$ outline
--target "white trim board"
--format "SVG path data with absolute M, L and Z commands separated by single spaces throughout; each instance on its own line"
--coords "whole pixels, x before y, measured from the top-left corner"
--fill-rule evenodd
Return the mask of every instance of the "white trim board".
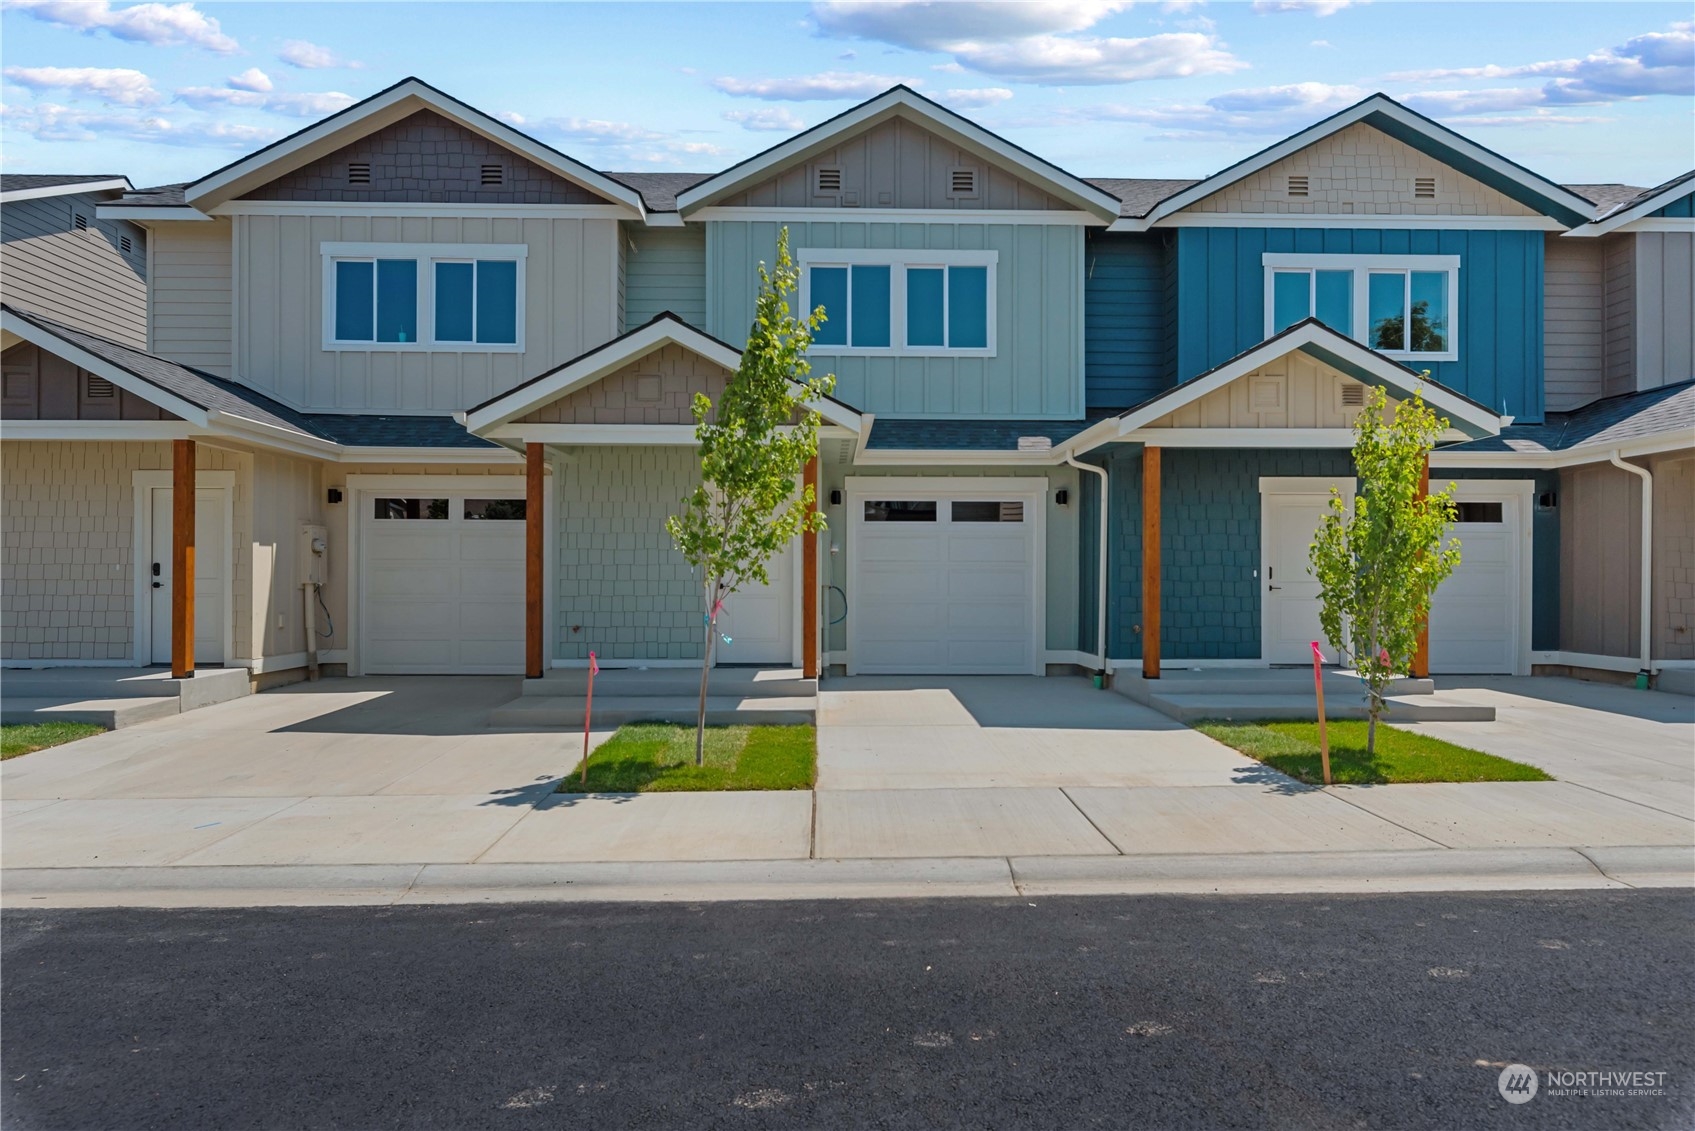
M 16 189 L 0 193 L 0 203 L 13 203 L 56 196 L 73 195 L 99 191 L 128 190 L 132 188 L 127 176 L 109 179 L 98 179 L 26 189 Z
M 1044 210 L 932 209 L 869 207 L 835 207 L 709 206 L 693 211 L 687 222 L 736 221 L 800 224 L 815 222 L 872 222 L 921 223 L 931 225 L 965 225 L 974 224 L 1106 227 L 1106 223 L 1091 214 L 1080 212 Z
M 1140 232 L 1152 229 L 1191 228 L 1231 228 L 1425 230 L 1491 230 L 1567 232 L 1566 226 L 1550 217 L 1451 215 L 1328 214 L 1284 213 L 1238 213 L 1206 212 L 1169 215 L 1157 221 L 1140 218 L 1123 218 L 1109 226 L 1108 232 Z
M 133 586 L 132 623 L 133 627 L 132 652 L 134 666 L 152 665 L 151 575 L 149 567 L 152 559 L 152 518 L 151 491 L 157 489 L 174 489 L 174 471 L 137 470 L 132 472 L 133 522 L 132 560 Z M 222 491 L 224 516 L 223 577 L 223 664 L 232 666 L 235 617 L 234 598 L 234 501 L 237 473 L 232 470 L 195 470 L 195 491 L 204 489 Z M 197 535 L 196 553 L 200 549 Z
M 30 441 L 100 441 L 113 442 L 130 441 L 145 442 L 192 438 L 206 434 L 187 423 L 179 421 L 73 420 L 22 420 L 6 419 L 0 427 L 0 440 L 19 442 Z
M 1531 652 L 1531 663 L 1536 666 L 1564 666 L 1633 673 L 1641 670 L 1641 657 L 1625 657 L 1557 650 L 1540 650 Z M 1679 659 L 1653 659 L 1651 671 L 1695 669 L 1695 660 Z
M 989 358 L 997 356 L 999 252 L 992 250 L 843 249 L 801 248 L 795 256 L 800 273 L 801 310 L 813 310 L 820 304 L 812 299 L 812 271 L 822 268 L 888 267 L 890 275 L 888 327 L 890 345 L 879 347 L 851 345 L 853 300 L 851 274 L 848 283 L 848 342 L 841 344 L 812 343 L 808 354 L 823 357 L 900 357 Z M 916 346 L 906 343 L 908 303 L 908 271 L 915 268 L 984 267 L 986 279 L 985 309 L 986 345 L 982 347 Z M 941 318 L 944 328 L 949 320 L 948 275 L 944 269 Z
M 610 204 L 497 204 L 412 201 L 396 202 L 286 201 L 233 200 L 210 209 L 212 217 L 238 216 L 408 217 L 497 218 L 597 219 L 626 220 L 631 218 L 628 208 Z
M 1410 323 L 1412 272 L 1446 275 L 1447 283 L 1448 349 L 1437 352 L 1415 352 L 1407 350 L 1380 350 L 1374 351 L 1409 365 L 1458 361 L 1461 257 L 1454 255 L 1377 255 L 1302 253 L 1261 253 L 1264 297 L 1264 333 L 1268 339 L 1276 334 L 1275 281 L 1277 273 L 1310 273 L 1308 318 L 1317 315 L 1316 273 L 1326 271 L 1349 271 L 1354 276 L 1350 282 L 1350 315 L 1354 331 L 1351 339 L 1365 346 L 1370 323 L 1370 274 L 1403 275 L 1403 325 Z
M 321 272 L 321 347 L 325 352 L 464 354 L 520 354 L 525 352 L 528 260 L 528 244 L 482 244 L 339 242 L 326 241 L 319 244 Z M 482 260 L 516 263 L 515 341 L 511 343 L 488 343 L 472 341 L 437 341 L 435 335 L 435 268 L 438 263 Z M 410 260 L 416 264 L 414 303 L 417 332 L 417 341 L 342 340 L 335 337 L 338 297 L 337 264 L 343 261 L 372 261 L 373 330 L 375 334 L 378 279 L 375 261 L 381 259 Z

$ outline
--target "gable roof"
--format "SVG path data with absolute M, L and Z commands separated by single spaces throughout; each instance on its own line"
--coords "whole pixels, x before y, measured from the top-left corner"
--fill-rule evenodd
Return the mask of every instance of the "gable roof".
M 1650 189 L 1643 190 L 1605 210 L 1595 220 L 1571 231 L 1568 235 L 1585 237 L 1604 235 L 1637 220 L 1645 218 L 1669 204 L 1695 192 L 1695 168 Z
M 983 128 L 901 84 L 676 194 L 679 211 L 688 213 L 771 176 L 779 170 L 832 147 L 842 139 L 891 118 L 902 117 L 949 137 L 962 147 L 1016 170 L 1054 195 L 1109 222 L 1120 214 L 1120 202 L 1115 196 Z
M 1168 195 L 1144 215 L 1149 224 L 1191 205 L 1347 127 L 1363 122 L 1527 206 L 1569 227 L 1588 222 L 1597 212 L 1594 202 L 1476 143 L 1379 92 L 1205 179 Z
M 638 327 L 487 400 L 462 414 L 464 426 L 474 434 L 507 423 L 545 404 L 587 386 L 666 345 L 676 344 L 732 372 L 740 367 L 741 350 L 699 330 L 668 310 Z M 808 403 L 827 422 L 859 431 L 860 414 L 836 398 L 827 397 Z
M 268 145 L 185 186 L 184 203 L 203 212 L 341 147 L 354 139 L 400 120 L 421 109 L 430 109 L 515 152 L 587 190 L 629 207 L 639 219 L 645 212 L 642 197 L 636 190 L 574 159 L 414 77 L 409 77 L 304 129 Z
M 131 186 L 129 179 L 121 174 L 10 174 L 0 174 L 0 202 L 9 203 L 38 198 L 100 191 L 129 190 Z
M 1352 339 L 1309 317 L 1208 371 L 1163 392 L 1074 436 L 1064 447 L 1064 454 L 1076 454 L 1128 436 L 1133 432 L 1291 352 L 1300 351 L 1362 383 L 1378 387 L 1403 401 L 1419 392 L 1431 408 L 1449 418 L 1451 428 L 1476 438 L 1499 434 L 1504 419 L 1488 407 Z

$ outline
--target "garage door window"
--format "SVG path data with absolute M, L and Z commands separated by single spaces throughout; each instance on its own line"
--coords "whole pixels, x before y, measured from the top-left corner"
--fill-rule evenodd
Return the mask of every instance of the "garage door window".
M 1501 524 L 1504 520 L 1502 502 L 1461 501 L 1453 504 L 1454 522 L 1466 524 Z
M 938 504 L 934 500 L 912 501 L 867 500 L 864 505 L 864 519 L 868 522 L 912 522 L 933 523 L 937 521 Z
M 526 499 L 520 498 L 498 499 L 468 498 L 463 501 L 463 517 L 467 520 L 494 521 L 523 521 L 527 515 Z
M 448 500 L 444 498 L 379 498 L 374 499 L 374 518 L 381 520 L 447 520 L 449 516 Z
M 951 502 L 951 520 L 956 523 L 1020 523 L 1024 521 L 1024 504 L 1019 501 L 1000 502 L 996 501 L 969 500 Z

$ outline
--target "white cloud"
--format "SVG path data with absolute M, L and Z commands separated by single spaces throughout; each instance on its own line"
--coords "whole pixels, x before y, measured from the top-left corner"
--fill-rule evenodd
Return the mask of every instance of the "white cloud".
M 1030 3 L 929 2 L 925 0 L 870 2 L 842 0 L 814 4 L 811 15 L 822 33 L 833 36 L 875 40 L 908 49 L 947 53 L 959 67 L 1010 80 L 1056 86 L 1125 83 L 1152 79 L 1226 73 L 1245 68 L 1208 29 L 1135 38 L 1076 35 L 1130 6 L 1120 0 L 1052 0 Z
M 1253 11 L 1260 14 L 1297 13 L 1308 13 L 1318 17 L 1326 17 L 1352 6 L 1356 0 L 1254 0 Z
M 804 121 L 786 108 L 775 107 L 752 110 L 728 110 L 721 115 L 724 119 L 738 124 L 749 131 L 798 131 L 805 127 Z
M 824 72 L 817 74 L 783 78 L 753 79 L 722 77 L 712 80 L 713 87 L 728 95 L 776 101 L 835 100 L 868 98 L 898 84 L 918 85 L 918 80 L 889 76 L 843 72 Z
M 196 148 L 248 149 L 274 139 L 280 131 L 219 121 L 180 122 L 155 114 L 99 112 L 84 111 L 49 103 L 39 103 L 29 107 L 0 106 L 0 119 L 9 127 L 28 134 L 37 140 L 52 142 L 84 142 L 122 139 Z
M 1318 39 L 1310 42 L 1309 46 L 1315 48 L 1329 49 L 1335 47 L 1330 41 L 1323 39 Z
M 239 42 L 223 33 L 218 20 L 199 11 L 191 1 L 173 4 L 143 3 L 113 11 L 109 0 L 6 0 L 5 8 L 24 12 L 38 20 L 92 34 L 104 32 L 118 39 L 158 46 L 193 46 L 223 55 L 239 51 Z
M 1157 137 L 1174 140 L 1199 140 L 1231 135 L 1264 137 L 1295 132 L 1366 97 L 1369 92 L 1355 86 L 1303 83 L 1229 91 L 1198 104 L 1168 104 L 1160 106 L 1109 104 L 1059 110 L 1047 120 L 1094 122 L 1103 121 L 1132 122 L 1155 127 Z
M 277 54 L 277 58 L 289 66 L 301 69 L 357 68 L 363 65 L 355 61 L 345 59 L 326 47 L 304 40 L 287 40 Z
M 131 69 L 84 67 L 29 67 L 9 66 L 1 72 L 7 81 L 35 90 L 57 89 L 95 96 L 111 104 L 135 107 L 159 102 L 160 96 L 145 73 Z
M 603 168 L 612 160 L 631 167 L 669 165 L 674 168 L 678 156 L 718 157 L 727 152 L 725 148 L 710 142 L 686 140 L 629 122 L 568 116 L 531 118 L 517 112 L 504 112 L 497 115 L 500 119 L 533 135 L 551 140 L 568 142 L 592 150 Z
M 840 0 L 813 4 L 812 17 L 822 32 L 836 37 L 869 39 L 919 50 L 951 51 L 954 44 L 965 42 L 986 43 L 1083 30 L 1131 5 L 1123 0 L 1042 0 L 1020 3 L 932 0 L 870 0 Z
M 1672 23 L 1667 31 L 1638 35 L 1617 46 L 1605 48 L 1578 59 L 1551 60 L 1519 65 L 1492 65 L 1402 72 L 1388 77 L 1400 81 L 1419 82 L 1455 79 L 1501 79 L 1545 77 L 1550 80 L 1538 87 L 1507 88 L 1495 91 L 1424 92 L 1415 97 L 1426 105 L 1474 105 L 1482 109 L 1490 93 L 1500 101 L 1520 106 L 1601 104 L 1658 95 L 1689 96 L 1695 93 L 1695 22 Z
M 1013 98 L 1013 92 L 1005 88 L 969 88 L 967 89 L 952 89 L 934 93 L 933 98 L 955 109 L 972 109 L 995 105 Z
M 187 87 L 177 89 L 174 93 L 177 100 L 200 109 L 227 107 L 261 110 L 286 116 L 302 118 L 323 117 L 345 108 L 357 100 L 344 92 L 272 92 L 232 87 Z
M 268 92 L 272 90 L 274 85 L 270 77 L 263 71 L 255 66 L 241 73 L 227 78 L 226 83 L 230 88 L 260 92 Z

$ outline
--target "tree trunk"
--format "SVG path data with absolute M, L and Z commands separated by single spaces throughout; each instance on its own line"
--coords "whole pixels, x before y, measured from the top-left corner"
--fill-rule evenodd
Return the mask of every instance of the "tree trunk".
M 1379 714 L 1382 704 L 1382 700 L 1374 687 L 1370 693 L 1368 708 L 1368 730 L 1367 751 L 1368 757 L 1375 755 L 1375 738 Z
M 699 689 L 695 754 L 696 767 L 704 765 L 704 730 L 706 721 L 708 682 L 716 630 L 716 621 L 712 595 L 716 589 L 715 585 L 707 589 L 708 610 L 706 617 L 706 632 Z

